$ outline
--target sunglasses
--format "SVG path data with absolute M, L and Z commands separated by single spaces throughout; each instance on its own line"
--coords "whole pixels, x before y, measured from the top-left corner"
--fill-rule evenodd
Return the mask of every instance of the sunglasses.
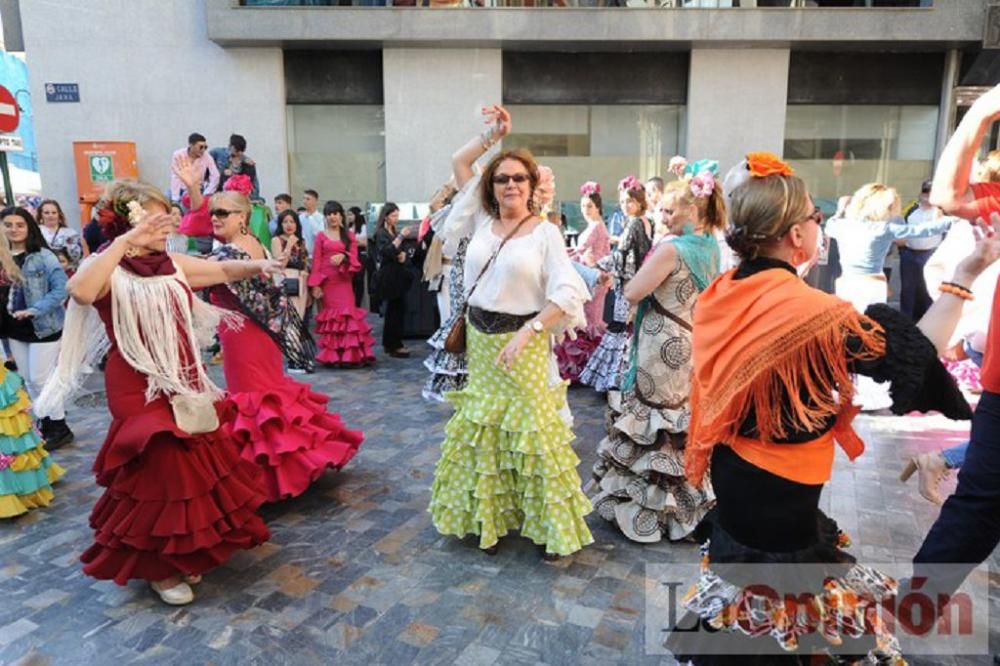
M 521 173 L 513 175 L 501 174 L 494 175 L 492 179 L 493 184 L 498 185 L 505 185 L 512 181 L 519 184 L 529 181 L 530 177 L 528 174 Z
M 210 215 L 221 220 L 225 220 L 230 214 L 235 214 L 240 211 L 229 210 L 220 208 L 210 210 Z
M 823 212 L 817 206 L 811 215 L 806 218 L 813 221 L 818 224 L 822 224 L 824 217 Z

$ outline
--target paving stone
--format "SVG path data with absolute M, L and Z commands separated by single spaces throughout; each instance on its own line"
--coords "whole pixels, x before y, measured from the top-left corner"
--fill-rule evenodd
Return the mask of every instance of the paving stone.
M 345 470 L 324 475 L 303 496 L 261 510 L 272 529 L 272 541 L 248 552 L 240 552 L 200 584 L 196 603 L 183 609 L 167 608 L 139 581 L 123 587 L 82 576 L 78 557 L 90 544 L 88 513 L 101 494 L 90 470 L 110 420 L 100 401 L 100 377 L 91 377 L 91 400 L 69 408 L 77 442 L 52 454 L 67 470 L 52 506 L 0 525 L 0 663 L 54 666 L 96 663 L 212 664 L 218 666 L 257 664 L 442 664 L 485 666 L 500 663 L 564 666 L 583 664 L 674 664 L 670 657 L 644 654 L 645 602 L 647 564 L 699 562 L 697 545 L 665 542 L 644 546 L 626 541 L 613 525 L 593 514 L 588 520 L 597 542 L 577 555 L 552 563 L 542 562 L 538 548 L 514 534 L 504 539 L 497 557 L 484 556 L 474 540 L 438 536 L 425 509 L 449 407 L 422 403 L 419 392 L 426 377 L 420 351 L 409 360 L 381 359 L 376 369 L 352 371 L 323 370 L 303 378 L 328 395 L 348 426 L 366 432 L 366 442 Z M 852 464 L 838 451 L 831 483 L 824 490 L 820 503 L 854 538 L 853 554 L 865 562 L 908 562 L 938 512 L 918 496 L 915 483 L 899 484 L 897 475 L 907 457 L 962 439 L 968 427 L 935 417 L 862 417 L 855 421 L 867 443 L 867 452 Z M 603 430 L 603 399 L 590 389 L 571 389 L 581 476 L 587 480 Z M 974 658 L 913 663 L 990 663 L 987 655 Z M 1000 590 L 991 579 L 992 603 L 1000 608 Z M 991 632 L 993 648 L 1000 649 L 1000 632 Z M 221 367 L 209 370 L 222 383 Z M 1000 571 L 1000 557 L 990 562 Z

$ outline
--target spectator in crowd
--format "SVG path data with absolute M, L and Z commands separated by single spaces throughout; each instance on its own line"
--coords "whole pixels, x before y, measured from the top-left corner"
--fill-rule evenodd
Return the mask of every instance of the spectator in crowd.
M 179 159 L 185 156 L 193 163 L 202 169 L 203 174 L 207 172 L 208 178 L 202 178 L 203 184 L 203 194 L 210 194 L 215 192 L 219 189 L 220 181 L 220 175 L 216 163 L 207 152 L 208 148 L 207 139 L 201 134 L 196 132 L 189 135 L 188 140 L 188 146 L 175 151 L 172 157 L 170 189 L 170 196 L 172 201 L 180 201 L 186 190 L 183 183 L 174 171 L 173 167 Z
M 74 269 L 89 252 L 83 242 L 79 232 L 68 226 L 65 215 L 59 203 L 53 199 L 46 199 L 41 202 L 38 208 L 38 216 L 40 223 L 40 229 L 44 238 L 50 249 L 54 251 L 65 249 L 70 259 L 71 264 Z
M 899 243 L 901 284 L 900 305 L 901 311 L 915 321 L 919 320 L 931 305 L 933 301 L 928 292 L 924 276 L 924 266 L 945 237 L 942 233 L 920 238 L 910 238 Z M 907 225 L 921 225 L 942 217 L 941 211 L 929 203 L 929 195 L 932 183 L 928 180 L 922 184 L 917 206 L 906 218 Z
M 321 211 L 317 209 L 319 196 L 316 190 L 312 189 L 305 189 L 303 197 L 303 206 L 304 210 L 300 210 L 300 220 L 302 227 L 303 239 L 311 257 L 314 250 L 314 243 L 316 235 L 325 229 L 325 220 Z
M 241 174 L 248 176 L 251 180 L 252 188 L 249 196 L 251 200 L 259 199 L 260 194 L 255 162 L 245 154 L 247 143 L 245 138 L 238 134 L 231 134 L 228 147 L 219 147 L 211 149 L 209 153 L 215 163 L 220 175 L 219 189 L 221 190 L 230 177 Z
M 85 245 L 90 252 L 95 252 L 101 248 L 106 241 L 99 222 L 97 216 L 98 205 L 93 208 L 90 222 L 84 227 L 82 233 Z
M 292 208 L 293 201 L 291 196 L 286 193 L 281 193 L 273 198 L 274 207 L 273 211 L 274 217 L 270 220 L 269 227 L 272 237 L 281 235 L 278 225 L 278 221 L 281 213 Z

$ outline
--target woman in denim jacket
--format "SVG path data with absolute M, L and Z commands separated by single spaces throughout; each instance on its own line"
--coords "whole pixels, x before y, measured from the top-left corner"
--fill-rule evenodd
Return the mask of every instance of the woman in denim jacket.
M 0 309 L 0 336 L 7 339 L 20 373 L 25 379 L 31 398 L 36 398 L 48 376 L 55 366 L 58 357 L 65 313 L 66 289 L 66 276 L 56 256 L 49 248 L 32 214 L 21 207 L 9 207 L 0 211 L 0 217 L 15 260 L 21 270 L 22 278 L 19 282 L 5 279 L 0 287 L 0 303 L 6 306 Z M 61 406 L 41 419 L 40 427 L 48 450 L 54 450 L 73 440 L 73 434 L 66 424 L 64 410 Z

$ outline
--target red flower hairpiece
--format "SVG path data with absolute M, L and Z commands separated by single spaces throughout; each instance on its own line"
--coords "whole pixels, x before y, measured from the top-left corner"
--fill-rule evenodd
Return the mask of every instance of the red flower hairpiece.
M 237 174 L 230 177 L 223 186 L 223 191 L 234 191 L 242 194 L 245 196 L 249 196 L 253 188 L 251 178 L 244 174 Z

